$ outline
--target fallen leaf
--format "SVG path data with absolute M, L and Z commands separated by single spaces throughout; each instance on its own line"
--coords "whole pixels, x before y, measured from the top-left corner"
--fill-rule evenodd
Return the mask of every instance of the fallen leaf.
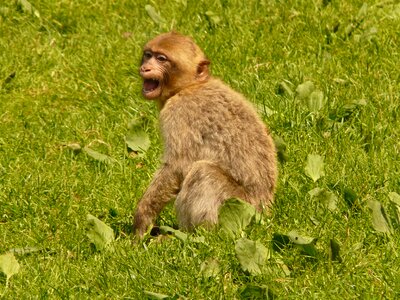
M 388 195 L 390 200 L 395 204 L 400 207 L 400 195 L 395 192 L 389 192 L 389 194 Z
M 309 256 L 314 257 L 317 255 L 317 249 L 315 248 L 314 241 L 315 239 L 311 237 L 303 236 L 299 235 L 296 231 L 291 231 L 287 234 L 291 242 L 301 249 L 304 253 L 305 254 Z
M 277 92 L 279 95 L 283 95 L 286 94 L 291 97 L 294 94 L 292 90 L 288 84 L 284 81 L 283 81 L 279 83 L 277 87 Z
M 111 157 L 109 156 L 98 152 L 86 146 L 83 149 L 84 152 L 89 156 L 98 161 L 108 164 L 114 163 L 116 161 Z
M 281 137 L 276 135 L 273 135 L 273 139 L 275 144 L 275 147 L 278 158 L 280 162 L 284 162 L 288 160 L 288 156 L 286 152 L 287 145 Z
M 218 15 L 211 11 L 207 11 L 205 14 L 214 26 L 215 25 L 216 25 L 221 22 L 221 19 Z
M 87 214 L 87 235 L 91 243 L 93 243 L 96 249 L 96 250 L 100 251 L 104 250 L 109 247 L 114 240 L 114 234 L 113 229 L 103 222 L 97 218 L 90 214 Z
M 166 23 L 166 20 L 157 12 L 153 6 L 149 5 L 145 5 L 145 9 L 148 14 L 150 17 L 156 24 L 160 25 Z
M 331 239 L 330 242 L 330 246 L 331 260 L 333 261 L 342 262 L 342 259 L 340 255 L 340 245 L 335 241 L 337 240 Z
M 81 152 L 82 148 L 80 144 L 78 143 L 70 143 L 65 145 L 66 147 L 74 152 L 74 154 L 77 154 Z
M 307 245 L 313 243 L 314 239 L 315 238 L 304 236 L 299 235 L 296 231 L 291 231 L 286 235 L 289 237 L 290 241 L 294 243 L 294 244 L 301 245 Z
M 322 91 L 318 90 L 315 90 L 309 95 L 307 103 L 309 110 L 314 113 L 319 111 L 324 107 L 325 103 L 324 95 Z
M 25 247 L 23 248 L 12 248 L 7 252 L 12 253 L 18 255 L 30 255 L 35 253 L 46 254 L 47 254 L 49 255 L 57 253 L 55 251 L 48 248 L 34 247 Z
M 390 192 L 389 195 L 389 197 L 392 203 L 394 210 L 395 210 L 396 218 L 397 225 L 400 225 L 400 195 L 394 192 Z
M 317 201 L 321 203 L 331 211 L 333 211 L 337 210 L 337 203 L 338 199 L 334 193 L 321 188 L 316 188 L 308 192 L 310 195 L 312 200 Z
M 4 81 L 4 84 L 8 84 L 15 78 L 16 74 L 16 72 L 14 71 L 10 73 Z
M 171 234 L 177 238 L 178 239 L 184 242 L 187 240 L 188 236 L 187 234 L 179 230 L 173 229 L 172 227 L 166 226 L 160 226 L 159 228 L 162 234 Z
M 356 192 L 351 189 L 347 187 L 344 187 L 343 190 L 343 197 L 345 201 L 349 208 L 356 208 L 356 204 L 357 204 L 358 197 L 356 193 Z
M 256 212 L 255 208 L 250 204 L 241 200 L 234 198 L 225 201 L 221 207 L 219 211 L 219 225 L 222 230 L 232 237 L 235 237 L 239 233 L 243 231 L 251 221 L 254 216 L 255 216 Z
M 257 241 L 253 241 L 246 238 L 242 238 L 237 241 L 235 245 L 235 249 L 236 255 L 243 270 L 248 272 L 253 275 L 258 275 L 262 273 L 262 269 L 267 259 L 270 255 L 269 251 L 264 245 Z
M 38 18 L 40 19 L 40 14 L 39 12 L 29 1 L 25 0 L 18 0 L 17 4 L 18 3 L 21 6 L 22 10 L 28 13 L 32 14 Z
M 382 233 L 391 233 L 391 230 L 387 221 L 386 214 L 380 202 L 375 200 L 369 200 L 367 203 L 372 212 L 372 224 L 375 230 Z
M 200 270 L 204 278 L 216 277 L 220 272 L 220 266 L 218 260 L 214 258 L 209 258 L 201 264 Z
M 364 19 L 367 15 L 368 9 L 368 5 L 367 3 L 363 3 L 363 4 L 359 10 L 357 15 L 356 18 L 356 19 L 360 21 L 360 20 Z
M 241 300 L 242 299 L 274 299 L 277 297 L 273 292 L 271 289 L 264 285 L 261 285 L 247 284 L 240 293 Z
M 6 254 L 0 255 L 0 272 L 4 274 L 6 278 L 7 283 L 8 281 L 11 277 L 19 272 L 20 268 L 20 266 L 13 253 L 7 253 Z
M 297 86 L 296 90 L 296 94 L 297 98 L 301 99 L 305 99 L 308 98 L 315 89 L 313 82 L 309 81 L 307 81 Z
M 165 299 L 169 299 L 170 297 L 168 295 L 157 293 L 152 292 L 148 291 L 144 291 L 144 293 L 147 297 L 147 299 L 152 299 L 156 300 Z
M 135 130 L 132 130 L 126 135 L 125 140 L 128 150 L 134 151 L 135 153 L 142 152 L 142 153 L 147 151 L 150 145 L 150 140 L 148 135 L 145 131 L 136 128 Z
M 182 4 L 186 9 L 187 5 L 187 0 L 175 0 L 176 2 Z
M 311 178 L 315 183 L 317 180 L 325 175 L 324 170 L 324 160 L 320 155 L 310 154 L 309 154 L 307 158 L 307 162 L 305 168 L 305 174 Z

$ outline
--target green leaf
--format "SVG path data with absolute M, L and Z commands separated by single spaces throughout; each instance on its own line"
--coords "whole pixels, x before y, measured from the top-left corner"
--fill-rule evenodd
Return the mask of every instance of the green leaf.
M 22 10 L 28 13 L 32 14 L 38 18 L 40 19 L 40 14 L 38 10 L 36 9 L 35 8 L 29 1 L 25 0 L 18 0 L 17 3 L 21 6 Z
M 16 76 L 16 72 L 14 71 L 12 72 L 4 79 L 3 84 L 5 85 L 10 83 Z M 0 86 L 1 88 L 1 84 Z
M 289 96 L 293 96 L 293 92 L 289 85 L 284 81 L 283 81 L 279 83 L 277 89 L 277 93 L 281 95 L 287 94 Z
M 82 150 L 82 148 L 80 144 L 78 143 L 70 143 L 65 145 L 66 147 L 74 152 L 74 154 L 77 154 L 81 152 Z
M 211 11 L 207 11 L 205 14 L 211 22 L 213 25 L 217 25 L 219 22 L 220 24 L 221 18 L 213 12 Z
M 389 192 L 389 194 L 388 195 L 390 200 L 399 207 L 400 207 L 400 195 L 395 192 Z
M 188 236 L 187 234 L 179 230 L 173 229 L 172 227 L 166 226 L 160 226 L 160 230 L 162 234 L 171 234 L 177 238 L 178 239 L 184 242 L 187 240 Z
M 261 285 L 247 284 L 240 293 L 241 300 L 242 299 L 274 299 L 278 297 L 275 295 L 271 289 L 264 285 Z
M 270 254 L 268 249 L 258 241 L 254 241 L 244 238 L 242 238 L 237 241 L 235 245 L 235 249 L 236 255 L 243 270 L 248 272 L 253 275 L 257 275 L 262 273 L 262 269 L 264 265 L 266 260 L 269 258 Z
M 301 236 L 295 231 L 290 231 L 287 235 L 275 233 L 274 232 L 272 241 L 273 245 L 273 249 L 279 252 L 286 247 L 295 246 L 300 249 L 302 253 L 312 257 L 316 256 L 318 252 L 314 244 L 315 239 L 310 237 Z
M 126 135 L 125 140 L 127 146 L 129 151 L 130 150 L 136 152 L 146 152 L 148 149 L 150 145 L 150 140 L 148 134 L 144 131 L 140 129 L 136 128 L 133 132 L 133 130 Z
M 352 100 L 346 103 L 334 113 L 330 113 L 330 118 L 333 120 L 340 121 L 347 120 L 357 111 L 361 109 L 361 107 L 366 106 L 368 102 L 364 99 L 360 99 L 358 100 Z
M 400 3 L 396 4 L 388 13 L 388 16 L 386 16 L 390 19 L 397 21 L 399 18 L 400 20 Z
M 367 30 L 365 30 L 361 36 L 361 40 L 364 41 L 370 41 L 377 36 L 378 32 L 378 29 L 376 27 L 372 27 Z
M 288 160 L 288 157 L 286 151 L 287 146 L 283 139 L 279 136 L 277 135 L 273 135 L 273 139 L 274 141 L 277 154 L 278 158 L 281 162 L 284 162 Z
M 293 243 L 302 250 L 305 254 L 309 256 L 314 257 L 317 255 L 317 249 L 315 248 L 314 241 L 315 239 L 311 237 L 301 236 L 295 231 L 292 231 L 287 234 L 291 242 Z
M 159 13 L 157 13 L 154 7 L 150 5 L 145 5 L 145 9 L 148 14 L 150 17 L 156 24 L 161 25 L 167 22 L 166 21 Z
M 369 200 L 367 203 L 372 212 L 372 224 L 375 230 L 382 233 L 391 233 L 391 230 L 387 221 L 386 215 L 384 209 L 379 201 L 373 200 Z
M 343 189 L 343 197 L 345 201 L 349 208 L 355 208 L 355 205 L 356 207 L 358 197 L 355 191 L 354 192 L 351 188 L 345 187 Z
M 323 203 L 325 207 L 326 207 L 331 211 L 333 211 L 337 210 L 337 202 L 338 200 L 335 194 L 331 192 L 321 188 L 316 188 L 308 192 L 310 195 L 312 200 L 317 201 Z
M 390 192 L 389 195 L 390 201 L 391 199 L 392 204 L 394 207 L 395 212 L 396 216 L 396 219 L 397 225 L 400 225 L 400 195 L 394 192 Z
M 86 146 L 83 149 L 83 150 L 87 155 L 96 160 L 104 163 L 109 164 L 113 163 L 116 161 L 111 157 L 109 156 L 98 152 Z
M 315 89 L 315 88 L 314 84 L 311 81 L 307 81 L 299 85 L 298 86 L 296 89 L 296 94 L 297 98 L 302 99 L 304 99 L 308 98 Z
M 144 293 L 147 297 L 147 299 L 152 299 L 156 300 L 165 299 L 169 299 L 170 297 L 168 295 L 157 293 L 152 292 L 148 291 L 144 291 Z
M 175 3 L 182 4 L 184 7 L 185 9 L 187 6 L 187 0 L 174 0 L 177 2 Z
M 30 255 L 36 253 L 54 254 L 55 252 L 56 251 L 47 248 L 37 247 L 24 247 L 22 248 L 13 248 L 9 249 L 9 253 L 12 253 L 18 255 Z
M 268 116 L 269 117 L 277 113 L 275 110 L 273 110 L 264 104 L 263 103 L 259 103 L 255 105 L 257 111 L 262 115 Z
M 114 240 L 114 234 L 113 229 L 103 222 L 97 218 L 90 214 L 87 214 L 87 235 L 91 243 L 93 243 L 96 249 L 99 251 L 106 250 Z
M 368 5 L 367 3 L 363 3 L 363 4 L 359 10 L 357 15 L 356 18 L 359 21 L 363 19 L 367 16 L 368 9 Z
M 254 216 L 255 216 L 256 212 L 255 208 L 250 204 L 241 200 L 234 198 L 225 201 L 221 207 L 219 211 L 219 225 L 222 230 L 232 237 L 235 237 L 239 233 L 243 231 L 251 221 Z
M 331 260 L 333 261 L 342 262 L 342 259 L 340 255 L 340 245 L 335 241 L 337 240 L 331 239 L 330 242 L 330 246 Z
M 310 154 L 309 154 L 307 158 L 307 162 L 305 168 L 305 172 L 307 176 L 308 176 L 315 182 L 320 178 L 324 176 L 324 160 L 320 155 Z
M 314 239 L 315 238 L 305 236 L 301 236 L 295 231 L 290 231 L 287 235 L 292 243 L 296 244 L 297 245 L 307 245 L 313 243 Z
M 310 111 L 315 113 L 319 111 L 324 107 L 325 103 L 323 92 L 319 90 L 316 90 L 312 92 L 308 98 L 307 104 Z
M 201 264 L 201 266 L 200 270 L 204 278 L 216 277 L 220 272 L 220 265 L 217 259 L 213 258 L 209 258 Z
M 192 236 L 190 240 L 192 242 L 206 244 L 206 240 L 204 236 Z
M 276 259 L 275 260 L 275 261 L 277 265 L 280 269 L 282 273 L 282 276 L 286 277 L 290 276 L 291 272 L 289 268 L 284 262 L 284 261 L 278 258 Z
M 11 277 L 19 272 L 20 268 L 20 266 L 13 253 L 7 253 L 6 254 L 0 255 L 0 272 L 4 274 L 6 278 L 7 283 L 8 281 Z

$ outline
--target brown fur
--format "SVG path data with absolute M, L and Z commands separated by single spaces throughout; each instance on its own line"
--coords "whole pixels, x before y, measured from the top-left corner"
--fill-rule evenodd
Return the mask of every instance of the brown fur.
M 142 59 L 141 74 L 144 79 L 155 78 L 161 80 L 160 89 L 155 92 L 144 92 L 145 98 L 154 99 L 154 94 L 160 105 L 160 123 L 164 146 L 163 163 L 138 205 L 134 219 L 134 226 L 137 234 L 142 235 L 153 222 L 165 205 L 174 198 L 179 225 L 186 230 L 202 224 L 216 225 L 218 218 L 218 210 L 223 201 L 232 197 L 238 197 L 252 204 L 259 210 L 269 206 L 272 202 L 276 184 L 277 173 L 275 147 L 266 127 L 260 119 L 254 109 L 242 95 L 234 91 L 219 80 L 209 76 L 208 67 L 209 62 L 196 44 L 188 37 L 173 32 L 160 35 L 145 45 L 144 51 L 165 55 L 168 61 L 159 62 L 154 57 Z

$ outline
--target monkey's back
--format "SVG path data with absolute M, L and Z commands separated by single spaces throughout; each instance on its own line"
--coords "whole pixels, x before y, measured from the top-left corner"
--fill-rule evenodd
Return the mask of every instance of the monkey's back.
M 165 144 L 165 158 L 180 162 L 182 175 L 184 178 L 190 168 L 190 162 L 201 160 L 213 162 L 228 174 L 248 192 L 253 197 L 260 200 L 271 201 L 275 187 L 277 174 L 275 148 L 271 137 L 266 127 L 249 102 L 240 94 L 234 91 L 219 80 L 211 78 L 208 82 L 184 90 L 169 99 L 160 113 L 160 125 Z

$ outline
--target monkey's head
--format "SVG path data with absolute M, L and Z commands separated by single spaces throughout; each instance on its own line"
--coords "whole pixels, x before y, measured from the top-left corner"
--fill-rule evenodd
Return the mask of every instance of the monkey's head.
M 209 71 L 208 66 L 210 63 L 200 48 L 196 45 L 192 39 L 188 37 L 175 32 L 168 32 L 160 35 L 149 41 L 144 47 L 142 60 L 140 70 L 140 74 L 143 79 L 143 86 L 142 93 L 146 99 L 157 99 L 163 102 L 185 88 L 205 81 L 209 78 Z

